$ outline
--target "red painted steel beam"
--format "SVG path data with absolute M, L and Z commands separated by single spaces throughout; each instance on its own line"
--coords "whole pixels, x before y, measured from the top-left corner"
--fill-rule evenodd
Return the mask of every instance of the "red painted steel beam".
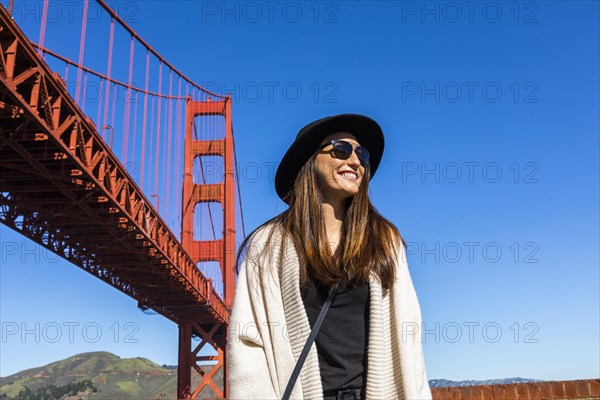
M 235 257 L 236 253 L 235 242 L 235 236 L 236 232 L 235 225 L 235 202 L 234 159 L 233 134 L 231 114 L 231 100 L 226 103 L 225 117 L 226 126 L 225 145 L 225 179 L 224 184 L 225 188 L 224 199 L 224 215 L 225 221 L 224 226 L 225 256 L 225 261 L 223 267 L 225 271 L 224 276 L 224 300 L 227 307 L 231 309 L 233 303 L 235 291 L 236 275 Z

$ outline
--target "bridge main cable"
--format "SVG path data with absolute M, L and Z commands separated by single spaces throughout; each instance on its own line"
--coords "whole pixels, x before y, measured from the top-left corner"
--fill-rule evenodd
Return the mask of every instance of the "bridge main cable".
M 96 0 L 97 3 L 107 11 L 112 18 L 113 18 L 136 39 L 149 51 L 164 64 L 184 79 L 188 83 L 194 87 L 211 96 L 217 97 L 224 100 L 227 96 L 218 94 L 210 91 L 198 85 L 175 67 L 164 58 L 149 44 L 142 38 L 123 20 L 119 16 L 114 10 L 110 8 L 104 0 Z

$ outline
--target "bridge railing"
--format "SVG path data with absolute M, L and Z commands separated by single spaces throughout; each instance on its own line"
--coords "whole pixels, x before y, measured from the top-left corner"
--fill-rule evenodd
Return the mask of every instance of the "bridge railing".
M 585 379 L 583 380 L 551 381 L 504 384 L 481 385 L 432 388 L 433 400 L 550 400 L 583 399 L 600 399 L 600 379 Z

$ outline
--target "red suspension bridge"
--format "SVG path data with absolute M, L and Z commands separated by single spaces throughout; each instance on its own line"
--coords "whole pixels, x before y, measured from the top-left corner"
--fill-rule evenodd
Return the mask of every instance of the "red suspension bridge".
M 236 169 L 230 97 L 209 92 L 192 81 L 154 50 L 104 0 L 83 0 L 77 22 L 78 37 L 66 35 L 58 25 L 53 33 L 47 26 L 54 3 L 47 0 L 36 3 L 40 8 L 34 31 L 28 26 L 28 36 L 11 16 L 16 5 L 7 0 L 0 7 L 0 222 L 6 225 L 137 300 L 140 308 L 154 310 L 179 325 L 178 398 L 227 397 L 225 355 L 228 320 L 235 288 L 236 227 L 241 225 L 241 234 L 245 236 Z M 72 41 L 76 54 L 61 54 L 53 49 L 53 43 Z M 105 23 L 89 24 L 91 7 L 106 13 Z M 217 355 L 200 355 L 204 346 L 211 346 Z M 215 377 L 222 368 L 222 381 Z M 192 337 L 201 339 L 195 346 Z

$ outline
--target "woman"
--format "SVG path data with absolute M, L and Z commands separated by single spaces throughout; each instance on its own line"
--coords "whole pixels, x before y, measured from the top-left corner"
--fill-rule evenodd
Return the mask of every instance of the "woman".
M 231 399 L 281 399 L 300 355 L 330 288 L 339 285 L 330 307 L 307 357 L 291 395 L 294 399 L 431 399 L 422 353 L 420 308 L 407 266 L 403 240 L 395 226 L 376 211 L 368 197 L 369 181 L 379 166 L 384 146 L 383 131 L 374 120 L 361 115 L 343 114 L 318 120 L 302 128 L 280 163 L 275 178 L 276 192 L 290 208 L 253 231 L 242 244 L 238 257 L 241 261 L 228 335 L 228 381 Z

